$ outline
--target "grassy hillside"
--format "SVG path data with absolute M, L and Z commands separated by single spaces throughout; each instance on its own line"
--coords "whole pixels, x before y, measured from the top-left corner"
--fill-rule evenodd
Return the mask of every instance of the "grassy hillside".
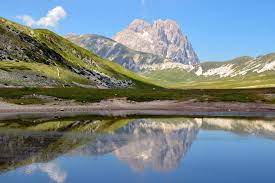
M 194 72 L 189 72 L 185 70 L 179 69 L 168 69 L 164 70 L 157 70 L 143 73 L 144 76 L 162 84 L 165 85 L 169 86 L 169 84 L 177 83 L 181 82 L 185 81 L 183 82 L 193 81 L 199 78 Z
M 267 74 L 252 76 L 244 77 L 228 78 L 224 79 L 208 80 L 200 80 L 188 82 L 182 82 L 167 86 L 168 87 L 178 88 L 193 89 L 207 89 L 211 88 L 212 89 L 231 89 L 252 88 L 270 88 L 275 87 L 275 74 L 273 73 L 265 73 Z
M 169 88 L 197 89 L 221 89 L 244 88 L 260 88 L 275 87 L 275 54 L 270 54 L 262 56 L 256 58 L 248 57 L 240 57 L 229 61 L 223 62 L 207 62 L 203 63 L 199 66 L 195 66 L 193 70 L 189 71 L 182 69 L 173 69 L 159 70 L 143 73 L 143 75 L 149 79 L 149 78 L 157 83 Z M 196 74 L 198 71 L 201 67 L 201 74 Z
M 101 58 L 82 48 L 72 43 L 60 36 L 48 30 L 40 29 L 33 30 L 29 28 L 12 22 L 0 17 L 0 75 L 1 73 L 0 84 L 7 86 L 65 86 L 80 86 L 106 88 L 151 87 L 152 85 L 145 79 L 125 69 L 121 66 L 117 64 Z
M 235 64 L 239 66 L 241 66 L 245 64 L 247 62 L 253 59 L 252 57 L 245 56 L 243 57 L 238 57 L 232 60 L 221 62 L 217 62 L 209 61 L 202 63 L 201 64 L 202 69 L 205 70 L 211 69 L 214 68 L 219 67 L 225 64 Z

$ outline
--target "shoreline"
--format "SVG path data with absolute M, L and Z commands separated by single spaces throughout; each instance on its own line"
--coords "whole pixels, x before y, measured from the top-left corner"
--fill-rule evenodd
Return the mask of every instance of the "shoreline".
M 189 101 L 185 102 L 173 101 L 163 101 L 141 102 L 117 101 L 103 101 L 99 103 L 93 103 L 81 105 L 73 103 L 69 104 L 51 105 L 50 104 L 44 105 L 24 105 L 26 106 L 4 103 L 0 103 L 0 120 L 9 119 L 15 119 L 29 117 L 40 117 L 49 116 L 66 117 L 86 115 L 109 116 L 117 117 L 122 116 L 144 115 L 151 116 L 176 116 L 199 117 L 260 117 L 275 118 L 275 104 L 247 103 L 225 102 L 195 102 Z

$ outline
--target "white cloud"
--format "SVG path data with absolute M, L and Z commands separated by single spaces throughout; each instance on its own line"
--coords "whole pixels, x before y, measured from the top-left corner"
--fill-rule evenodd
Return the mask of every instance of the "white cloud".
M 34 26 L 51 27 L 55 27 L 58 23 L 60 20 L 64 19 L 67 15 L 66 11 L 60 6 L 58 6 L 48 11 L 48 12 L 46 16 L 41 18 L 38 20 L 37 21 L 32 18 L 31 16 L 27 15 L 17 16 L 17 18 L 18 18 L 24 22 L 27 26 Z
M 28 15 L 24 15 L 22 16 L 18 16 L 16 17 L 20 19 L 28 26 L 33 26 L 35 23 L 34 19 L 30 16 Z
M 67 173 L 63 170 L 60 169 L 56 163 L 50 162 L 51 163 L 40 164 L 30 165 L 25 168 L 25 173 L 29 175 L 34 173 L 36 171 L 40 171 L 47 174 L 51 180 L 57 183 L 61 183 L 65 182 L 67 177 Z

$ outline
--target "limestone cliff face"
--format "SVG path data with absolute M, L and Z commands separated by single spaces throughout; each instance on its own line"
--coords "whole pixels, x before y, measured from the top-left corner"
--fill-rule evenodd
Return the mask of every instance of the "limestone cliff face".
M 191 44 L 188 40 L 187 36 L 182 33 L 179 25 L 175 21 L 171 20 L 156 20 L 151 24 L 143 20 L 134 20 L 126 29 L 116 34 L 113 39 L 118 42 L 132 49 L 143 52 L 154 54 L 171 60 L 174 62 L 180 63 L 188 65 L 195 65 L 199 63 L 199 60 Z
M 111 39 L 98 35 L 91 34 L 79 35 L 70 34 L 65 37 L 66 38 L 78 45 L 87 49 L 100 56 L 104 58 L 106 58 L 119 64 L 132 71 L 137 72 L 146 71 L 148 67 L 152 67 L 152 65 L 158 63 L 158 64 L 163 63 L 166 59 L 160 56 L 148 53 L 140 52 L 129 48 Z
M 199 60 L 186 36 L 181 32 L 180 28 L 175 21 L 167 20 L 157 20 L 152 25 L 142 20 L 136 20 L 130 24 L 128 28 L 119 33 L 112 39 L 97 35 L 91 34 L 80 35 L 70 34 L 65 37 L 71 41 L 91 51 L 96 54 L 115 62 L 130 70 L 137 72 L 145 72 L 155 70 L 171 69 L 175 68 L 188 69 L 194 65 L 199 65 Z

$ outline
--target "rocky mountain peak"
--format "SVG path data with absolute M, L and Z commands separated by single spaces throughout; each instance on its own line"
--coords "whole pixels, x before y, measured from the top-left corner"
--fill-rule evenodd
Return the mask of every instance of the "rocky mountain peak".
M 177 23 L 176 21 L 168 19 L 166 20 L 159 19 L 159 20 L 154 21 L 154 24 L 153 22 L 152 26 L 157 29 L 164 28 L 164 30 L 174 30 L 180 33 L 181 33 L 180 27 Z
M 199 63 L 199 60 L 195 52 L 192 47 L 191 43 L 188 41 L 187 36 L 183 34 L 181 30 L 179 25 L 175 21 L 171 20 L 157 20 L 152 23 L 149 23 L 144 20 L 136 19 L 125 29 L 115 35 L 113 39 L 118 42 L 134 50 L 157 55 L 171 60 L 174 62 L 191 65 L 195 65 Z
M 135 32 L 141 32 L 145 29 L 150 27 L 151 25 L 147 22 L 141 19 L 136 19 L 129 25 L 128 29 L 129 29 Z

